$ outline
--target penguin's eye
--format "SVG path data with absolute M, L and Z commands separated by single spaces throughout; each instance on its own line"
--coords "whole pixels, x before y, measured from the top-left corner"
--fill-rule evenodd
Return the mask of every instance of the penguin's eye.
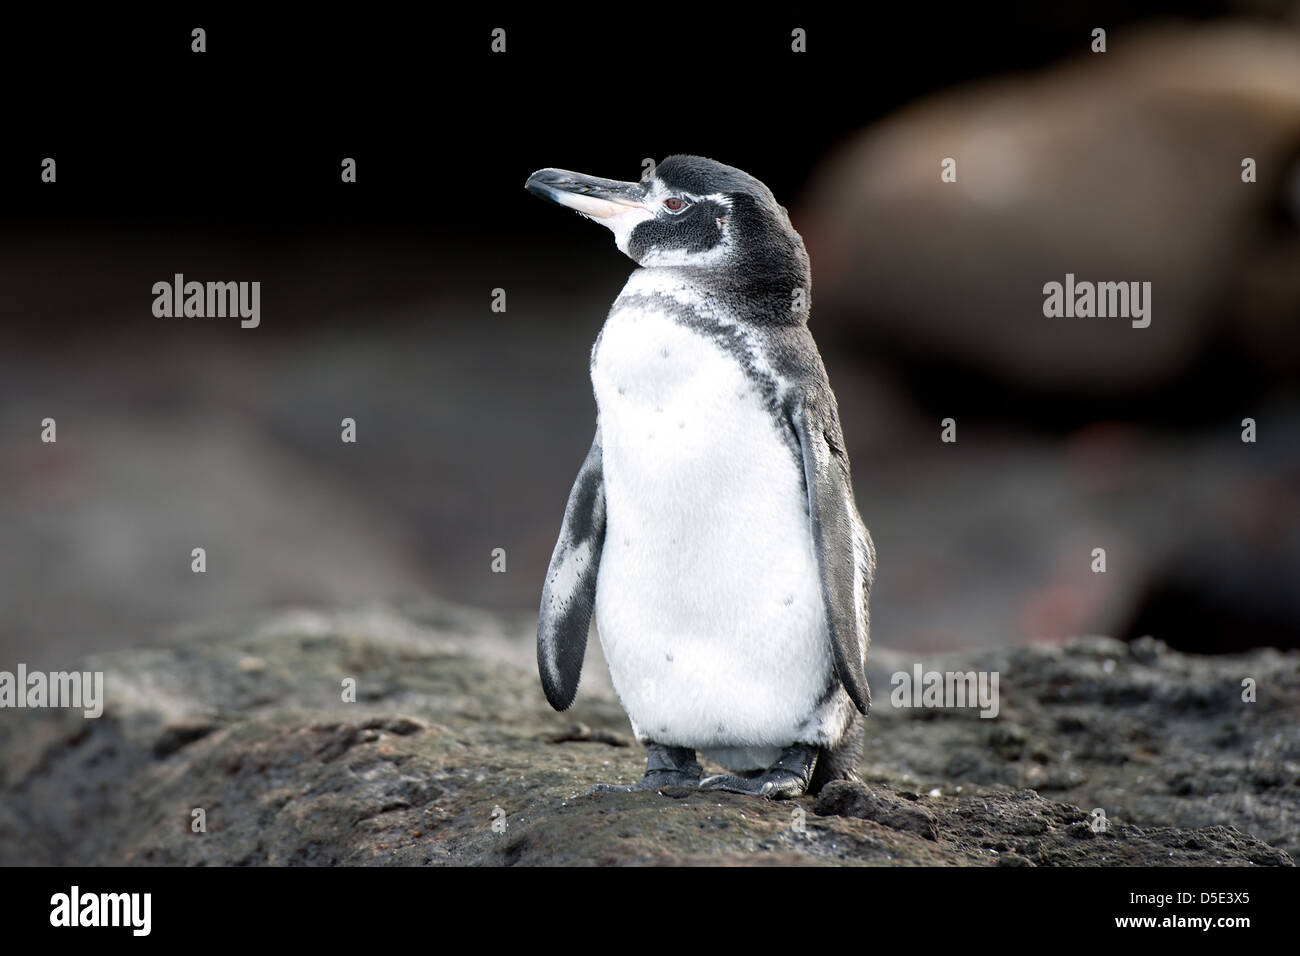
M 685 201 L 677 197 L 670 197 L 664 200 L 664 205 L 670 212 L 678 212 L 687 206 Z

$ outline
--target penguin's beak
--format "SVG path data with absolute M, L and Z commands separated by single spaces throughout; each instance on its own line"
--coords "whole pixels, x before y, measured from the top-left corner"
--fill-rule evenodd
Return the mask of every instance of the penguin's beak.
M 644 201 L 647 190 L 645 184 L 604 179 L 560 169 L 546 168 L 533 173 L 525 182 L 525 189 L 532 194 L 575 210 L 594 219 L 601 220 L 624 216 L 635 210 L 648 211 Z
M 648 187 L 645 183 L 610 180 L 548 167 L 534 173 L 526 180 L 525 187 L 528 192 L 571 209 L 606 226 L 613 232 L 617 248 L 629 256 L 629 242 L 632 231 L 639 223 L 654 218 L 655 212 L 646 201 Z

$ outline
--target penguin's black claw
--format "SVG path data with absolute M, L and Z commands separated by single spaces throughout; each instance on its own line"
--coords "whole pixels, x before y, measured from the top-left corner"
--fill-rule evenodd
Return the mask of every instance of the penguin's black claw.
M 699 782 L 700 789 L 719 790 L 755 796 L 763 796 L 773 799 L 789 799 L 803 795 L 807 788 L 807 781 L 795 773 L 781 769 L 772 769 L 750 779 L 730 774 L 720 774 L 705 778 Z
M 776 763 L 762 773 L 749 777 L 742 777 L 731 774 L 722 774 L 711 776 L 699 781 L 700 789 L 713 789 L 774 799 L 788 799 L 800 796 L 807 792 L 818 756 L 817 748 L 802 744 L 796 744 L 786 749 Z

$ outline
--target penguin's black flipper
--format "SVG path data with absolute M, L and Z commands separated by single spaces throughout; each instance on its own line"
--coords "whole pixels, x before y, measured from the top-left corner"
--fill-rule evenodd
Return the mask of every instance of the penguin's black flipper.
M 833 396 L 828 388 L 804 393 L 787 410 L 802 453 L 813 539 L 820 571 L 822 595 L 829 628 L 836 673 L 857 709 L 866 715 L 871 702 L 865 667 L 869 638 L 867 598 L 874 569 L 874 549 L 854 503 L 848 462 Z
M 597 576 L 605 532 L 605 505 L 600 432 L 598 428 L 592 445 L 572 488 L 565 511 L 562 528 L 551 559 L 543 589 L 538 623 L 537 652 L 539 671 L 547 700 L 554 709 L 563 711 L 572 704 L 578 687 L 595 600 Z

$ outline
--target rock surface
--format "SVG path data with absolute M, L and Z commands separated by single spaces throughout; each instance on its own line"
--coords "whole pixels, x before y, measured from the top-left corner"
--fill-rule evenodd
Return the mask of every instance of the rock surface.
M 260 623 L 192 629 L 157 650 L 118 652 L 88 660 L 87 667 L 104 671 L 107 702 L 102 719 L 86 720 L 73 711 L 0 710 L 0 864 L 664 864 L 1289 865 L 1300 841 L 1300 652 L 1202 658 L 1178 655 L 1151 641 L 1133 646 L 1093 637 L 1062 648 L 1026 648 L 922 662 L 927 670 L 990 670 L 1000 674 L 1000 714 L 983 720 L 970 711 L 895 708 L 890 701 L 890 673 L 911 670 L 914 660 L 884 649 L 872 651 L 875 694 L 861 783 L 832 783 L 819 796 L 781 802 L 680 789 L 634 794 L 585 794 L 592 783 L 638 779 L 644 758 L 610 689 L 594 640 L 577 705 L 562 716 L 548 710 L 532 667 L 527 622 L 441 605 L 398 612 L 290 612 Z M 1256 681 L 1258 702 L 1242 702 L 1241 680 Z M 342 681 L 356 679 L 356 703 L 342 702 Z M 207 832 L 192 832 L 193 810 L 203 809 Z M 1096 833 L 1092 808 L 1105 809 L 1107 827 Z

